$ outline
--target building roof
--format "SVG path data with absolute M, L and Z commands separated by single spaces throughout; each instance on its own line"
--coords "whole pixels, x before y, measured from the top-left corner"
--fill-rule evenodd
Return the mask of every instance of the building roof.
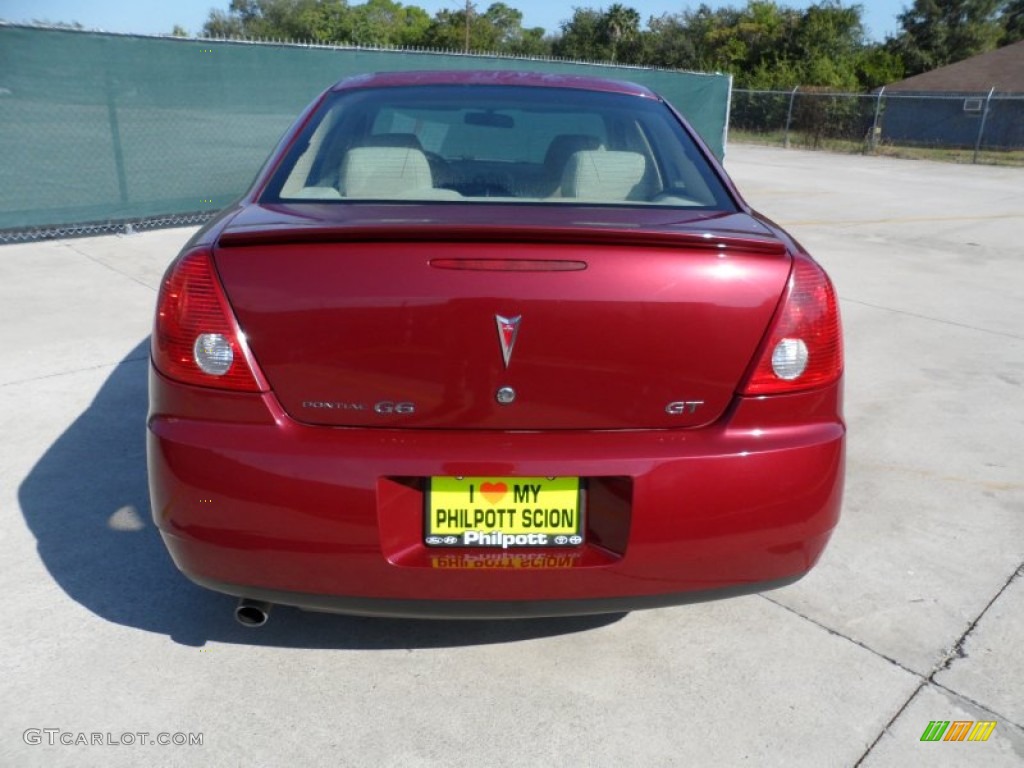
M 986 93 L 993 87 L 997 93 L 1024 93 L 1024 40 L 994 50 L 887 85 L 885 91 L 964 93 Z

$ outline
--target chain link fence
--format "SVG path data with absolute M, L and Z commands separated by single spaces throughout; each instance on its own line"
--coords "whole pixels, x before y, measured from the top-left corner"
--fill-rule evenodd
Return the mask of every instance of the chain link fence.
M 568 74 L 586 74 L 636 81 L 654 89 L 678 106 L 720 157 L 724 148 L 726 118 L 729 139 L 817 149 L 916 156 L 1024 165 L 1024 94 L 848 94 L 803 87 L 788 91 L 731 90 L 728 76 L 540 59 L 327 46 L 157 38 L 0 24 L 0 243 L 203 223 L 244 190 L 282 132 L 316 92 L 348 74 L 399 69 L 521 69 Z
M 303 44 L 224 41 L 109 34 L 0 24 L 0 243 L 147 228 L 159 221 L 164 227 L 205 221 L 243 192 L 282 134 L 315 95 L 345 76 L 376 71 L 440 69 L 515 69 L 631 80 L 655 89 L 680 109 L 720 157 L 723 153 L 731 80 L 730 76 L 556 60 Z
M 886 93 L 884 88 L 873 94 L 838 93 L 822 89 L 800 87 L 789 91 L 761 91 L 733 89 L 728 136 L 731 141 L 773 144 L 788 147 L 797 147 L 1024 166 L 1024 94 L 1016 95 L 989 93 Z

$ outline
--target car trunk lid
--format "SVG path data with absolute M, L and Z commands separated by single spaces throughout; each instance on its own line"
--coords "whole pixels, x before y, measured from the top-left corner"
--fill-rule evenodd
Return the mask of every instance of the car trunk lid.
M 379 215 L 325 226 L 320 215 L 265 212 L 231 224 L 215 252 L 217 269 L 253 353 L 285 411 L 301 422 L 328 426 L 522 430 L 698 427 L 716 420 L 728 407 L 765 334 L 788 277 L 790 265 L 785 249 L 757 220 L 741 215 L 676 222 L 589 222 L 554 220 L 526 227 L 426 214 L 381 223 Z

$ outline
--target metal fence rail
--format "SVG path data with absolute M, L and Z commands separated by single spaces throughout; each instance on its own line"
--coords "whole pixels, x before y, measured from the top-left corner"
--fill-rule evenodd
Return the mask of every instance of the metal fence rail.
M 971 162 L 978 162 L 982 152 L 1004 153 L 1006 163 L 1024 162 L 1010 153 L 1024 151 L 1024 94 L 997 94 L 993 89 L 985 93 L 889 93 L 883 88 L 872 94 L 837 93 L 821 89 L 799 87 L 789 91 L 761 91 L 734 89 L 732 94 L 729 131 L 732 141 L 750 140 L 792 146 L 870 151 L 892 146 L 971 151 Z

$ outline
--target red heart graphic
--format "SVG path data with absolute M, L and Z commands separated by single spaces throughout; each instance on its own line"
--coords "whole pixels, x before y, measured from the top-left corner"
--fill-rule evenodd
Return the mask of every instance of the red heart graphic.
M 480 489 L 483 496 L 493 505 L 498 503 L 506 494 L 508 489 L 506 484 L 502 482 L 496 483 L 486 482 L 481 484 Z

